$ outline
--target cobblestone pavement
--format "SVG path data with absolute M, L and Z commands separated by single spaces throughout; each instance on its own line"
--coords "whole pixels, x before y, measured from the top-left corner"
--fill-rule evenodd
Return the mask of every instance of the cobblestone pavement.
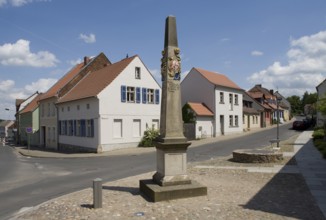
M 188 164 L 188 173 L 192 179 L 208 187 L 208 195 L 198 197 L 153 203 L 146 200 L 139 192 L 139 180 L 151 178 L 154 173 L 148 173 L 103 184 L 103 208 L 97 209 L 92 209 L 93 199 L 93 193 L 91 188 L 63 196 L 49 201 L 32 208 L 20 214 L 15 219 L 83 219 L 169 219 L 181 220 L 186 219 L 281 219 L 325 219 L 309 189 L 303 177 L 299 172 L 295 158 L 286 158 L 282 163 L 268 164 L 241 164 L 232 162 L 231 157 L 221 157 L 198 163 Z M 293 150 L 294 138 L 281 143 L 283 151 Z

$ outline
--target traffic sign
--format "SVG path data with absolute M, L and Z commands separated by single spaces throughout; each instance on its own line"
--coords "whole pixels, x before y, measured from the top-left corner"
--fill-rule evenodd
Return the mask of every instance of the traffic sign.
M 26 133 L 32 133 L 33 131 L 32 127 L 26 127 Z

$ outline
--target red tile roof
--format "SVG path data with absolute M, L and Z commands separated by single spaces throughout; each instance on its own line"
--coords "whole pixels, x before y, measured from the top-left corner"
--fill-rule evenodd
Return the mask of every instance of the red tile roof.
M 247 114 L 259 114 L 259 112 L 255 109 L 253 108 L 243 107 L 243 112 Z
M 60 103 L 92 97 L 95 97 L 113 81 L 131 62 L 137 56 L 133 56 L 120 61 L 105 67 L 99 70 L 92 72 L 87 75 L 73 88 L 65 95 L 59 99 L 58 103 Z
M 37 109 L 38 105 L 38 102 L 40 98 L 42 95 L 43 94 L 38 94 L 31 102 L 26 105 L 24 109 L 19 113 L 23 113 L 32 112 L 36 109 Z
M 189 107 L 193 110 L 196 115 L 201 116 L 214 116 L 214 113 L 207 107 L 202 103 L 198 103 L 188 102 Z
M 213 72 L 198 68 L 193 68 L 202 75 L 208 80 L 212 83 L 216 85 L 225 87 L 237 89 L 242 90 L 239 86 L 232 81 L 226 76 L 225 75 L 214 72 Z
M 66 74 L 60 79 L 45 93 L 44 93 L 40 99 L 41 100 L 42 100 L 56 96 L 57 92 L 71 80 L 77 75 L 84 66 L 84 63 L 79 63 L 81 64 L 78 64 L 74 67 Z

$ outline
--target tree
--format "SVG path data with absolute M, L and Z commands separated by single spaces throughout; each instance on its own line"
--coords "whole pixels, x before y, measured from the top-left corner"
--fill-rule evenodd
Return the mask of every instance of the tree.
M 300 97 L 295 95 L 288 97 L 287 100 L 291 105 L 291 108 L 292 114 L 298 114 L 302 113 L 303 109 L 302 107 L 302 103 Z
M 303 96 L 302 99 L 302 107 L 304 108 L 305 105 L 310 104 L 314 104 L 316 103 L 318 98 L 318 94 L 316 93 L 309 93 L 306 91 Z
M 317 102 L 317 110 L 324 116 L 326 116 L 326 92 L 323 96 L 319 97 L 318 101 Z M 324 133 L 325 135 L 326 133 L 326 120 L 324 120 Z M 324 139 L 326 139 L 326 134 L 324 137 Z
M 323 96 L 318 99 L 317 105 L 317 109 L 322 115 L 326 116 L 326 92 Z
M 183 108 L 182 107 L 182 112 L 183 122 L 186 123 L 194 123 L 195 121 L 195 116 L 192 111 L 189 105 L 190 104 L 185 104 Z

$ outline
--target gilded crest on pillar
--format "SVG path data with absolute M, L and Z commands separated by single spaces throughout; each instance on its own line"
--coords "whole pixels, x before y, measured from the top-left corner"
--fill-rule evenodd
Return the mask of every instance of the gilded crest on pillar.
M 168 73 L 169 77 L 173 78 L 175 80 L 180 80 L 181 69 L 181 65 L 180 50 L 179 48 L 175 48 L 174 51 L 174 55 L 169 57 L 168 60 Z

